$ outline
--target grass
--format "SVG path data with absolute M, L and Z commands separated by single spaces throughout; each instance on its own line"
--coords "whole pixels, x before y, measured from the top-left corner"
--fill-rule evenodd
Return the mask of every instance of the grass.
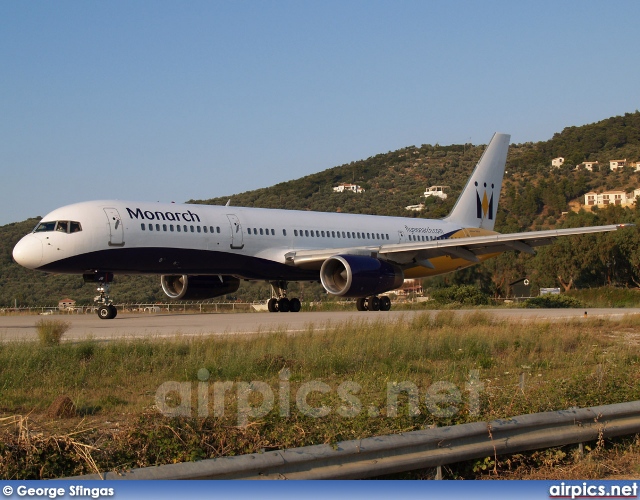
M 64 321 L 52 319 L 41 319 L 35 323 L 38 337 L 41 343 L 46 346 L 50 346 L 60 344 L 61 339 L 64 334 L 70 327 L 70 323 Z
M 591 406 L 640 399 L 640 375 L 637 342 L 640 338 L 640 318 L 631 316 L 618 320 L 586 319 L 553 323 L 509 323 L 479 311 L 457 316 L 451 310 L 398 319 L 395 323 L 361 323 L 356 321 L 331 325 L 309 325 L 306 332 L 293 335 L 280 331 L 264 335 L 155 339 L 103 342 L 92 340 L 48 346 L 30 342 L 0 344 L 0 409 L 5 417 L 29 414 L 46 435 L 63 435 L 80 422 L 92 426 L 73 438 L 100 449 L 91 454 L 100 469 L 140 466 L 278 448 L 308 445 L 418 429 L 434 424 L 438 426 L 581 406 Z M 33 467 L 19 468 L 29 451 L 16 443 L 10 458 L 0 463 L 0 477 L 52 477 L 96 469 L 79 455 L 70 466 L 66 459 L 51 467 L 33 458 Z M 172 411 L 181 401 L 187 410 L 179 419 L 161 415 L 155 407 L 159 386 L 172 380 L 191 390 L 191 398 L 182 402 L 175 391 L 162 394 L 160 402 Z M 80 415 L 78 420 L 51 422 L 43 417 L 49 404 L 61 394 L 71 397 Z M 305 388 L 317 389 L 306 398 L 309 407 L 330 409 L 328 416 L 315 418 L 296 399 Z M 481 386 L 478 408 L 474 407 L 468 385 L 474 375 Z M 5 455 L 17 431 L 14 426 L 5 426 L 2 439 Z M 389 394 L 399 388 L 397 417 L 390 417 Z M 245 396 L 237 389 L 253 381 L 263 382 L 262 386 Z M 223 402 L 216 391 L 225 381 L 230 385 Z M 261 402 L 269 399 L 269 391 L 274 401 L 259 411 Z M 247 427 L 239 416 L 248 406 Z M 418 400 L 412 399 L 412 388 L 417 392 Z

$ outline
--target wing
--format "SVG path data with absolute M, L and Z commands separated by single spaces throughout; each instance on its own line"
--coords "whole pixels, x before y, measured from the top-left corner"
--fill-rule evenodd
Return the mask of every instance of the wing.
M 423 242 L 411 242 L 385 245 L 306 250 L 288 252 L 285 257 L 288 264 L 307 269 L 319 269 L 323 262 L 332 256 L 345 254 L 370 256 L 391 262 L 404 267 L 411 267 L 418 265 L 433 269 L 430 259 L 445 256 L 463 259 L 472 263 L 480 262 L 480 257 L 512 250 L 535 254 L 535 247 L 551 244 L 556 238 L 571 235 L 589 234 L 614 231 L 626 227 L 633 226 L 633 224 L 611 225 L 574 228 L 504 234 L 497 233 L 489 235 L 469 237 L 456 237 L 448 239 Z

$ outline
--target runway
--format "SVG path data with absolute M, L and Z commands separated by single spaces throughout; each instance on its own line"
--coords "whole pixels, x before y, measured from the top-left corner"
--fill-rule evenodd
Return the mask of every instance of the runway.
M 404 318 L 409 319 L 418 314 L 438 314 L 438 310 L 420 311 L 360 312 L 354 311 L 282 313 L 170 314 L 119 314 L 114 320 L 101 320 L 94 314 L 83 315 L 19 316 L 0 316 L 0 341 L 29 341 L 38 340 L 35 325 L 39 319 L 57 319 L 70 322 L 71 326 L 64 335 L 63 340 L 74 341 L 87 339 L 110 340 L 121 338 L 161 338 L 178 336 L 269 333 L 273 331 L 300 332 L 308 330 L 310 326 L 317 330 L 349 321 L 359 322 L 394 321 Z M 588 318 L 620 318 L 625 315 L 640 314 L 640 308 L 612 309 L 477 309 L 452 311 L 457 315 L 484 312 L 499 319 L 517 322 L 550 321 L 585 318 L 585 311 Z

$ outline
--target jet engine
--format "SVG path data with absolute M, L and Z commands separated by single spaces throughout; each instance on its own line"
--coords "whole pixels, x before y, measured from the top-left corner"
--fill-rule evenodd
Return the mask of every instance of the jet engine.
M 185 300 L 203 300 L 212 298 L 234 292 L 239 288 L 240 280 L 237 278 L 229 276 L 191 275 L 161 275 L 161 283 L 164 293 L 172 299 Z
M 402 285 L 404 278 L 402 269 L 390 263 L 372 257 L 352 255 L 337 255 L 326 260 L 321 267 L 320 274 L 322 284 L 328 293 L 339 296 L 350 297 L 362 297 L 374 295 L 398 288 Z

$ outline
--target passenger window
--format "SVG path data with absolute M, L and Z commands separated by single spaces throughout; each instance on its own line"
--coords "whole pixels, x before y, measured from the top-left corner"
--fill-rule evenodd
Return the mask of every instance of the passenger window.
M 178 225 L 176 227 L 177 232 L 181 232 L 181 227 L 182 226 Z
M 166 233 L 167 229 L 167 225 L 165 224 L 163 224 L 163 231 L 165 231 Z
M 250 236 L 252 232 L 251 228 L 248 228 L 248 233 Z
M 174 231 L 174 227 L 171 223 L 171 225 L 169 225 L 170 231 L 172 232 Z
M 210 229 L 210 233 L 214 234 L 212 233 L 214 233 L 214 228 L 215 227 L 211 226 L 208 228 Z
M 323 231 L 321 231 L 321 236 L 324 237 L 325 236 L 325 232 Z
M 297 238 L 298 234 L 298 230 L 296 229 L 294 229 L 294 236 L 296 236 Z
M 184 232 L 188 232 L 188 230 L 187 225 L 183 225 L 183 228 Z
M 305 230 L 305 236 L 308 237 L 309 235 L 309 231 L 307 230 Z
M 200 233 L 201 233 L 201 226 L 197 226 L 197 232 Z
M 283 229 L 283 236 L 286 236 L 287 235 L 286 230 L 287 229 Z
M 337 233 L 337 238 L 340 238 L 341 237 L 340 232 L 339 230 Z
M 219 233 L 221 232 L 220 227 L 216 227 L 216 232 Z
M 149 224 L 149 231 L 153 231 L 153 225 L 151 224 Z
M 342 238 L 343 238 L 347 237 L 345 235 L 345 233 L 343 230 L 342 234 Z
M 261 227 L 259 231 L 260 235 L 263 235 L 263 230 Z
M 143 223 L 141 223 L 141 228 L 144 232 L 146 229 L 145 224 Z
M 208 230 L 207 226 L 203 226 L 203 230 L 205 234 L 206 232 L 207 234 Z
M 312 237 L 316 236 L 314 234 L 314 230 L 311 230 L 310 233 L 311 237 Z
M 275 236 L 275 230 L 273 229 L 271 229 L 271 235 Z
M 192 224 L 190 227 L 190 232 L 192 232 L 193 234 L 194 230 L 194 226 Z
M 156 231 L 160 231 L 160 225 L 158 224 L 156 224 Z

